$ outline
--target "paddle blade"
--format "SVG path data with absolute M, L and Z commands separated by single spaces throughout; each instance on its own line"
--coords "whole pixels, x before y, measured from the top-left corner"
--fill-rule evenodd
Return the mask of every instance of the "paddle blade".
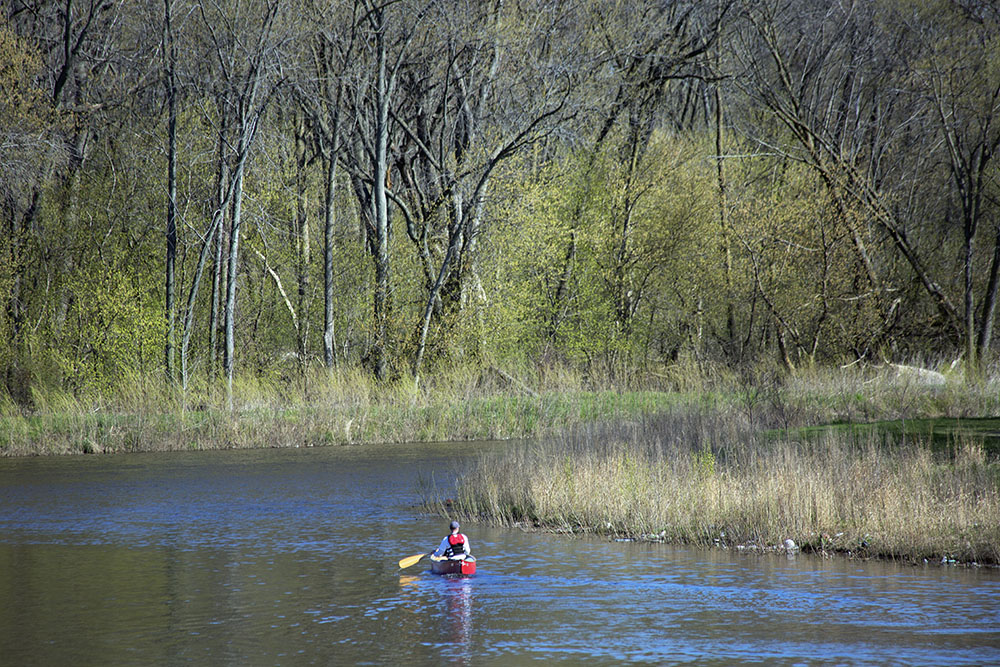
M 404 569 L 409 567 L 415 564 L 421 560 L 427 554 L 419 554 L 399 560 L 399 568 Z

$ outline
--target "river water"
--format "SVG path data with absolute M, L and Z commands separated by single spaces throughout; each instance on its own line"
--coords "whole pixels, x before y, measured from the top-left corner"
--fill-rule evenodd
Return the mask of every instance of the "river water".
M 418 511 L 420 487 L 448 487 L 457 469 L 479 450 L 505 445 L 484 443 L 232 451 L 0 460 L 0 665 L 351 664 L 522 664 L 539 659 L 569 663 L 953 665 L 1000 665 L 1000 571 L 831 560 L 801 555 L 790 558 L 528 533 L 473 524 L 462 526 L 481 562 L 474 578 L 448 578 L 429 574 L 425 561 L 400 573 L 398 559 L 432 549 L 446 532 L 445 521 Z

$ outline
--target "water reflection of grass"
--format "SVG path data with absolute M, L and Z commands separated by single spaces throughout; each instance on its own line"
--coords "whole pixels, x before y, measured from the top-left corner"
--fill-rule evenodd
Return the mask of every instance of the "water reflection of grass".
M 739 548 L 777 548 L 789 538 L 805 550 L 910 560 L 945 559 L 1000 564 L 1000 462 L 975 439 L 951 432 L 948 447 L 934 447 L 929 437 L 894 438 L 892 429 L 851 431 L 827 429 L 804 436 L 791 430 L 779 436 L 754 427 L 734 411 L 684 410 L 645 420 L 628 428 L 596 428 L 485 460 L 461 481 L 456 500 L 463 512 L 504 524 L 520 523 L 550 529 Z
M 989 454 L 1000 455 L 1000 418 L 992 417 L 975 418 L 971 417 L 939 417 L 887 420 L 864 423 L 838 423 L 800 428 L 796 432 L 803 437 L 814 438 L 833 433 L 845 438 L 880 439 L 891 442 L 919 441 L 929 443 L 936 449 L 943 450 L 964 442 L 974 441 L 980 443 Z

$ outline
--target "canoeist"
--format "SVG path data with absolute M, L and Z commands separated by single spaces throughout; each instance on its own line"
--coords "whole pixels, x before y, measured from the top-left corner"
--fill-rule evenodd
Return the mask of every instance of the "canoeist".
M 432 556 L 436 558 L 444 558 L 454 560 L 463 560 L 471 555 L 471 550 L 468 538 L 463 534 L 459 532 L 460 525 L 458 521 L 452 521 L 450 524 L 450 534 L 443 539 L 437 549 L 433 552 Z

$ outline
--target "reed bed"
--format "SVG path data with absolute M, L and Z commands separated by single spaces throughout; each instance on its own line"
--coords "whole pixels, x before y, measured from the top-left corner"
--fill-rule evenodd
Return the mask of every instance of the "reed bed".
M 166 388 L 161 381 L 139 378 L 127 379 L 116 391 L 97 394 L 36 391 L 30 412 L 0 401 L 0 456 L 313 446 L 389 442 L 480 440 L 503 440 L 545 436 L 585 422 L 627 420 L 660 411 L 686 397 L 659 391 L 625 391 L 615 388 L 553 388 L 551 383 L 565 379 L 525 378 L 535 389 L 506 373 L 458 370 L 417 386 L 411 380 L 379 385 L 361 371 L 349 370 L 335 374 L 317 373 L 292 381 L 280 378 L 244 378 L 237 384 L 232 411 L 219 387 Z
M 592 532 L 613 536 L 748 549 L 781 549 L 788 538 L 804 550 L 916 561 L 924 559 L 1000 564 L 1000 466 L 974 441 L 957 442 L 949 451 L 934 451 L 924 443 L 894 445 L 881 438 L 834 433 L 806 441 L 764 433 L 733 413 L 687 410 L 648 419 L 627 428 L 593 427 L 545 443 L 520 447 L 514 452 L 484 458 L 458 484 L 451 510 L 501 524 L 520 524 L 566 532 Z

